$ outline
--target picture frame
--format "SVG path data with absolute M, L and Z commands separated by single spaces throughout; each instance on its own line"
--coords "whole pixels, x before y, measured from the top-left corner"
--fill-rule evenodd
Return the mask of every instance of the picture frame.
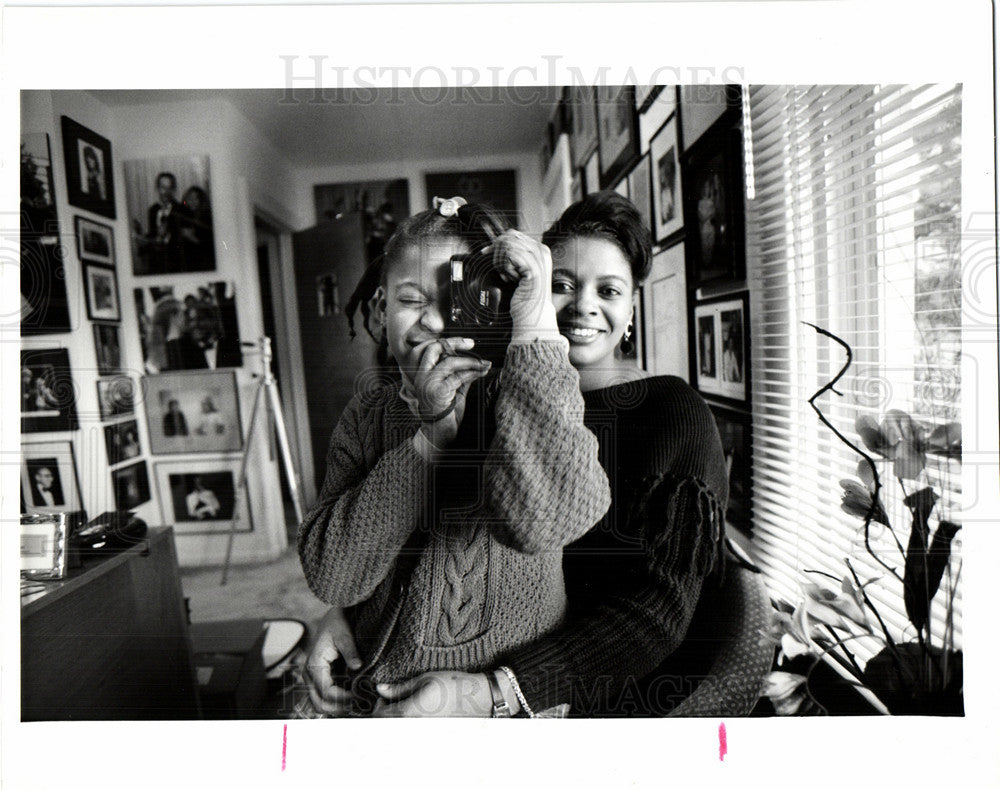
M 244 447 L 236 378 L 233 371 L 184 371 L 145 377 L 145 404 L 151 453 L 155 455 L 238 452 Z
M 683 194 L 682 190 L 679 140 L 677 134 L 677 115 L 672 115 L 663 125 L 651 141 L 650 152 L 654 224 L 652 228 L 654 241 L 664 241 L 684 230 Z
M 486 170 L 451 171 L 447 172 L 428 172 L 424 174 L 426 194 L 429 208 L 431 200 L 435 196 L 445 198 L 457 195 L 464 197 L 469 203 L 483 203 L 491 206 L 506 217 L 513 227 L 519 227 L 519 208 L 517 188 L 517 171 L 513 169 L 491 169 Z
M 109 466 L 113 466 L 138 457 L 142 452 L 137 421 L 133 419 L 104 426 L 106 452 Z
M 703 135 L 696 145 L 682 155 L 682 174 L 684 217 L 687 238 L 688 276 L 691 288 L 711 283 L 741 280 L 745 277 L 743 182 L 743 150 L 741 129 L 732 127 L 725 116 L 721 122 Z
M 185 281 L 184 285 L 165 284 L 133 289 L 133 294 L 138 322 L 139 338 L 146 372 L 151 374 L 183 370 L 199 370 L 238 367 L 242 366 L 242 353 L 236 304 L 236 289 L 233 281 Z
M 750 412 L 730 408 L 716 404 L 708 404 L 718 429 L 729 473 L 729 496 L 727 510 L 725 515 L 727 524 L 739 530 L 749 537 L 752 532 L 752 420 Z
M 98 370 L 100 376 L 115 375 L 121 372 L 121 350 L 119 334 L 119 328 L 117 324 L 96 324 L 92 324 Z
M 96 384 L 100 419 L 104 420 L 120 416 L 134 415 L 134 407 L 136 392 L 135 381 L 128 376 L 123 375 L 110 379 L 97 379 Z
M 645 344 L 646 350 L 646 368 L 652 375 L 674 375 L 690 382 L 687 295 L 684 252 L 682 242 L 654 254 L 649 276 L 642 287 Z
M 584 177 L 584 189 L 586 196 L 600 190 L 599 159 L 596 150 L 589 158 L 586 163 L 583 171 Z
M 64 115 L 61 121 L 68 200 L 71 205 L 111 219 L 116 219 L 115 196 L 113 174 L 112 148 L 109 140 Z
M 671 116 L 679 114 L 678 90 L 677 86 L 669 85 L 664 87 L 649 102 L 639 116 L 640 152 L 644 154 L 649 151 L 651 140 Z M 683 143 L 678 133 L 678 143 Z
M 133 510 L 140 505 L 150 501 L 151 497 L 147 465 L 145 461 L 140 461 L 111 470 L 112 484 L 117 511 L 128 511 Z
M 21 449 L 21 481 L 24 512 L 31 514 L 68 513 L 83 510 L 80 485 L 72 441 L 22 442 Z
M 88 319 L 95 321 L 112 321 L 117 322 L 121 320 L 121 313 L 118 289 L 117 274 L 115 268 L 84 262 L 83 268 Z
M 641 158 L 628 176 L 628 190 L 630 199 L 637 209 L 647 230 L 653 233 L 652 218 L 653 220 L 652 206 L 650 158 L 648 154 Z
M 568 105 L 571 116 L 572 136 L 571 140 L 572 162 L 574 168 L 582 168 L 597 148 L 597 131 L 596 104 L 593 86 L 571 86 Z
M 738 119 L 741 114 L 742 90 L 741 85 L 727 84 L 687 84 L 680 86 L 681 128 L 680 132 L 682 144 L 686 148 L 693 147 L 700 137 L 724 116 L 728 117 L 730 124 Z
M 690 327 L 692 340 L 691 349 L 692 380 L 699 391 L 725 400 L 737 405 L 746 405 L 750 401 L 749 334 L 749 293 L 745 291 L 740 293 L 698 302 L 693 305 Z
M 617 86 L 597 86 L 596 91 L 598 134 L 598 148 L 600 167 L 600 189 L 606 189 L 615 184 L 633 166 L 639 155 L 637 114 L 635 108 L 635 87 L 627 85 Z
M 637 85 L 635 89 L 635 104 L 637 112 L 641 113 L 645 111 L 652 103 L 665 86 L 661 85 Z
M 68 540 L 70 528 L 66 513 L 48 513 L 22 514 L 20 518 L 20 575 L 23 579 L 34 580 L 57 580 L 65 577 L 68 563 Z
M 75 430 L 78 426 L 76 406 L 76 386 L 73 379 L 67 348 L 50 349 L 22 349 L 20 357 L 21 363 L 21 433 L 27 433 Z
M 109 226 L 78 215 L 74 218 L 78 257 L 82 261 L 86 261 L 112 267 L 115 265 L 113 229 Z
M 50 139 L 49 134 L 26 132 L 20 136 L 20 293 L 21 297 L 20 332 L 23 336 L 71 332 L 71 326 L 65 267 L 66 251 L 60 242 L 58 217 L 56 207 Z
M 160 462 L 154 464 L 154 472 L 164 523 L 172 525 L 176 534 L 191 535 L 229 533 L 236 511 L 236 494 L 241 458 L 223 458 Z M 249 506 L 250 497 L 248 490 L 239 499 L 239 517 L 236 524 L 236 533 L 253 532 L 252 510 Z

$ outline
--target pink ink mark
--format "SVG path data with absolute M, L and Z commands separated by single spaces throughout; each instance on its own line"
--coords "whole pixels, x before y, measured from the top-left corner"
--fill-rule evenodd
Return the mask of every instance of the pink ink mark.
M 727 752 L 727 735 L 726 728 L 724 723 L 720 723 L 718 728 L 719 746 L 719 760 L 723 761 Z
M 286 767 L 287 734 L 287 723 L 283 727 L 282 759 L 281 762 L 281 771 L 284 772 Z

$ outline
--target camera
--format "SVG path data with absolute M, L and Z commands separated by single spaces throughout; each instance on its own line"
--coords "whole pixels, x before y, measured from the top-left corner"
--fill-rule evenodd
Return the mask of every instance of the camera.
M 492 251 L 453 256 L 450 261 L 450 334 L 473 338 L 475 342 L 474 355 L 490 361 L 497 367 L 502 365 L 512 333 L 512 320 L 510 314 L 510 300 L 518 283 L 504 281 L 495 265 Z

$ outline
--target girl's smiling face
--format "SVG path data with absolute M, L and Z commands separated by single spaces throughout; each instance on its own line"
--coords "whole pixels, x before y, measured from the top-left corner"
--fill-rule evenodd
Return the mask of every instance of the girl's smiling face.
M 580 372 L 592 368 L 610 368 L 616 366 L 615 351 L 633 317 L 633 297 L 635 288 L 630 265 L 622 251 L 613 241 L 600 237 L 573 237 L 553 249 L 552 300 L 555 307 L 560 331 L 570 342 L 569 360 Z
M 384 317 L 388 350 L 403 372 L 415 371 L 422 349 L 421 343 L 441 337 L 446 327 L 449 307 L 448 303 L 451 256 L 469 253 L 467 245 L 459 239 L 451 237 L 427 237 L 404 247 L 387 268 L 384 289 Z

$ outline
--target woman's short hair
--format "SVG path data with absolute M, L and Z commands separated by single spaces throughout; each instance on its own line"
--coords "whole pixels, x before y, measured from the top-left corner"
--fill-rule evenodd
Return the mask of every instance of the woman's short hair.
M 554 224 L 543 234 L 542 242 L 554 251 L 573 238 L 604 238 L 616 244 L 621 250 L 629 264 L 635 285 L 641 284 L 649 274 L 652 262 L 650 230 L 644 224 L 641 216 L 633 203 L 613 190 L 606 190 L 589 195 L 568 207 Z

